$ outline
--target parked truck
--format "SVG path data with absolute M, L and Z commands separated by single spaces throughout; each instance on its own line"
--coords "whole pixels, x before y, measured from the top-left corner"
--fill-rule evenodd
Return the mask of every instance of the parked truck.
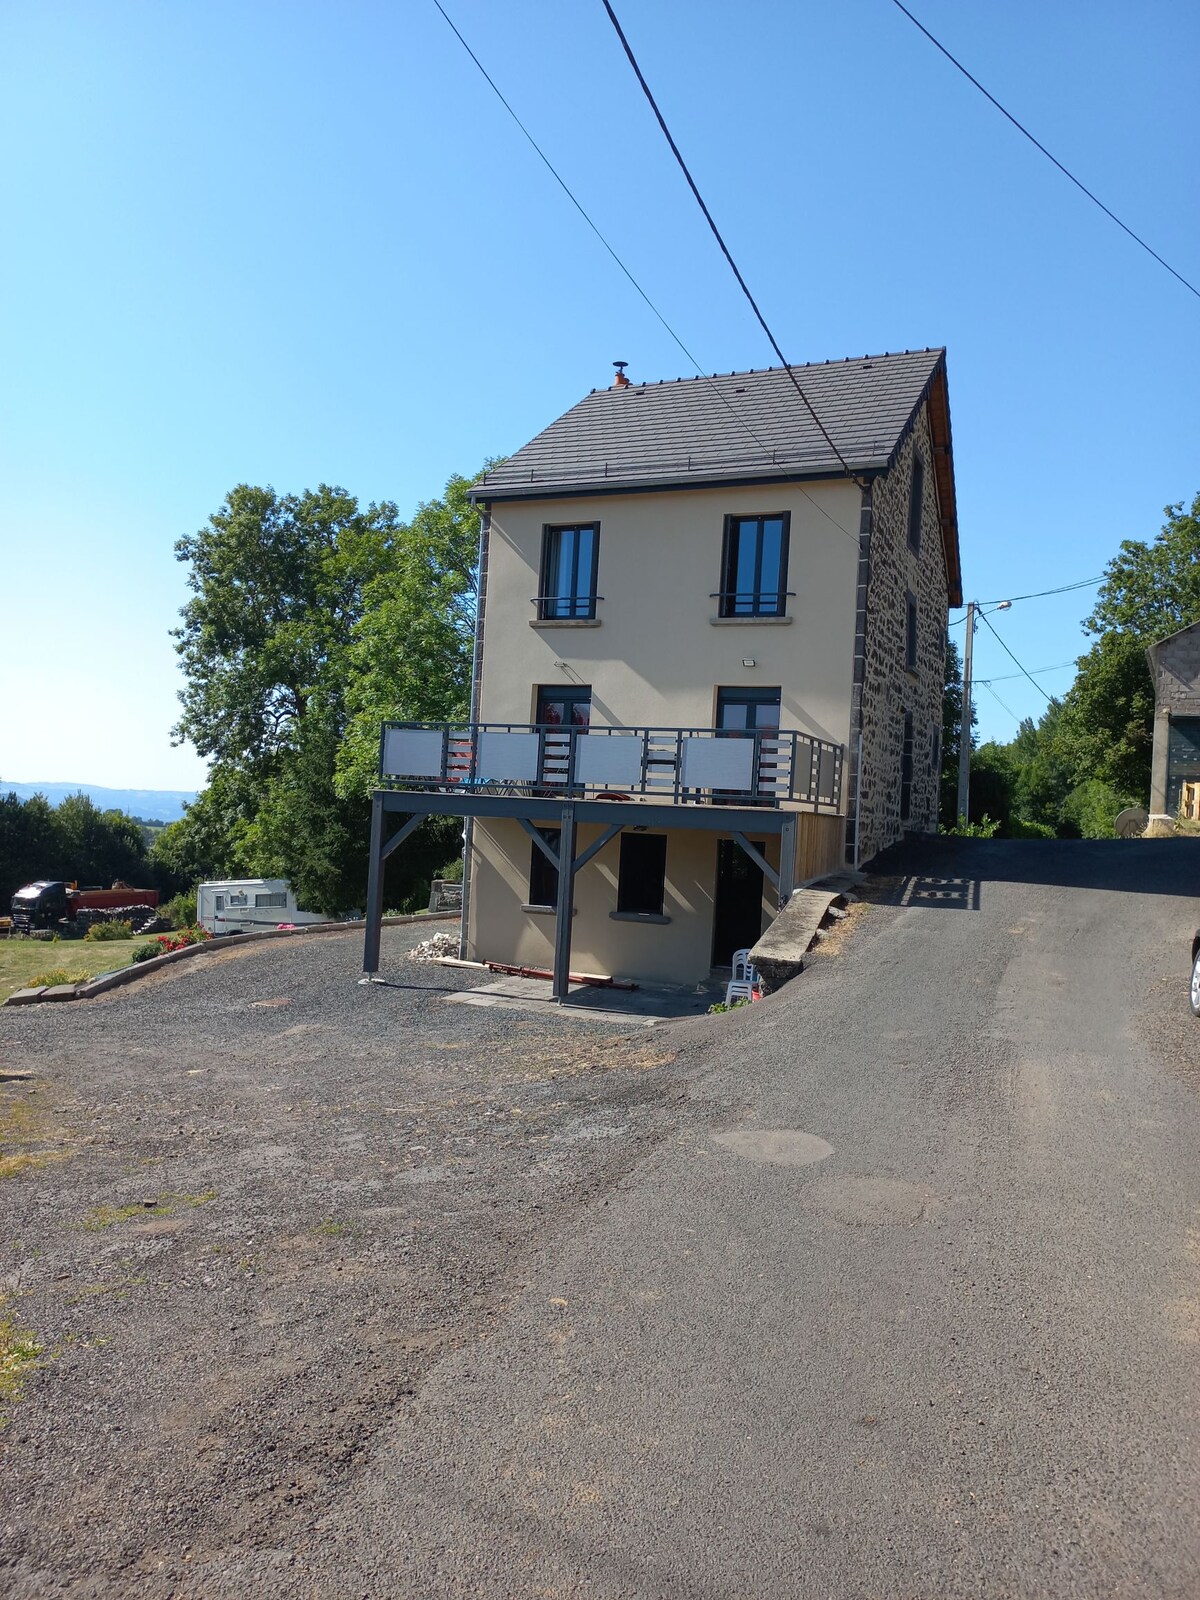
M 135 929 L 154 918 L 159 899 L 159 891 L 118 884 L 111 888 L 78 888 L 77 884 L 61 880 L 40 880 L 18 889 L 11 902 L 11 927 L 14 934 L 29 934 L 37 930 L 50 930 L 69 935 L 82 933 L 96 921 L 129 920 Z

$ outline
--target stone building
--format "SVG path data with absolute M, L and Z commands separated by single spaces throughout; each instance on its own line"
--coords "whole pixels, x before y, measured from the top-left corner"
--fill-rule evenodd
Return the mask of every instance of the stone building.
M 1150 819 L 1173 818 L 1179 813 L 1184 783 L 1200 781 L 1200 623 L 1194 623 L 1148 647 L 1147 656 L 1154 687 L 1155 705 L 1151 770 Z
M 932 349 L 797 367 L 778 369 L 642 384 L 625 379 L 592 393 L 480 480 L 471 493 L 481 512 L 481 582 L 471 726 L 455 729 L 390 726 L 383 737 L 381 811 L 466 817 L 465 954 L 480 960 L 693 982 L 757 939 L 796 884 L 937 826 L 947 608 L 962 601 L 945 351 Z

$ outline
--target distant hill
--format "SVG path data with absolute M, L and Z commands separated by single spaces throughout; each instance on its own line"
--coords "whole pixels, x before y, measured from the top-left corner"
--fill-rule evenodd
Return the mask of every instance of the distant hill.
M 15 792 L 23 801 L 40 792 L 55 807 L 66 797 L 82 791 L 101 809 L 117 809 L 144 821 L 168 823 L 183 817 L 183 806 L 196 798 L 196 791 L 166 791 L 147 789 L 116 789 L 80 782 L 49 782 L 15 783 L 0 779 L 0 793 Z

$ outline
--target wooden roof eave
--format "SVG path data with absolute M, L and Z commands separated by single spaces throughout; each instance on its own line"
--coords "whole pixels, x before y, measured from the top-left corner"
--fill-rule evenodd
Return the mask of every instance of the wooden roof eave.
M 953 462 L 951 429 L 945 361 L 944 356 L 932 378 L 928 395 L 929 421 L 934 450 L 934 470 L 941 516 L 941 530 L 947 577 L 948 603 L 951 607 L 962 606 L 962 581 Z

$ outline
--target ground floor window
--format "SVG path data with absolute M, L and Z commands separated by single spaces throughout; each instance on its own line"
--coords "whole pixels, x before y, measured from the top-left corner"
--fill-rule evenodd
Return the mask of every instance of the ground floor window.
M 664 907 L 666 856 L 666 836 L 625 832 L 621 835 L 617 901 L 618 913 L 662 916 Z
M 530 845 L 531 855 L 528 904 L 534 906 L 554 907 L 557 903 L 559 873 L 537 844 L 531 841 Z M 560 829 L 544 827 L 536 830 L 557 853 L 559 846 Z
M 900 819 L 904 823 L 910 819 L 913 770 L 913 716 L 911 712 L 905 712 L 903 720 L 902 735 L 900 798 Z

